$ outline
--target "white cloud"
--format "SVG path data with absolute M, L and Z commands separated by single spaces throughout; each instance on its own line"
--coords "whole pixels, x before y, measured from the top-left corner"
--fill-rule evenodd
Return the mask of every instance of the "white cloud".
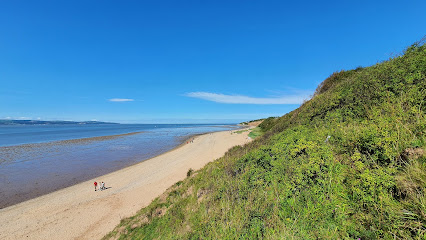
M 131 102 L 135 100 L 133 99 L 119 98 L 111 98 L 113 99 L 109 99 L 108 101 L 113 102 Z
M 270 104 L 301 104 L 305 100 L 309 98 L 309 94 L 305 92 L 301 94 L 297 95 L 289 95 L 280 97 L 260 98 L 252 97 L 241 95 L 228 95 L 216 93 L 202 92 L 191 92 L 184 95 L 186 96 L 196 98 L 219 103 L 236 104 L 265 104 L 263 105 Z

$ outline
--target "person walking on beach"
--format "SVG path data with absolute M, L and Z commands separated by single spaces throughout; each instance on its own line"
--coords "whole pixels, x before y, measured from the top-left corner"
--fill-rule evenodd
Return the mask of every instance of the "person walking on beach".
M 101 189 L 104 190 L 105 188 L 105 183 L 103 181 L 101 184 Z
M 94 183 L 95 191 L 97 191 L 97 182 L 95 181 Z

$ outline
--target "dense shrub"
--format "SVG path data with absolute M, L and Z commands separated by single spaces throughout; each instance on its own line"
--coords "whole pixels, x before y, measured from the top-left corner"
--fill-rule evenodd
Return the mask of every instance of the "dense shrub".
M 269 131 L 275 124 L 275 120 L 278 118 L 274 117 L 270 117 L 264 120 L 263 121 L 259 126 L 264 132 Z

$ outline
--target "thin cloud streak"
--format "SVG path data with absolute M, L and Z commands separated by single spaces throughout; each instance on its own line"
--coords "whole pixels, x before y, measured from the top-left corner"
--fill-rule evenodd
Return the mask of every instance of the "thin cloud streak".
M 131 102 L 135 100 L 133 99 L 119 98 L 111 98 L 113 99 L 109 99 L 108 101 L 113 102 Z
M 270 104 L 302 104 L 304 100 L 309 99 L 309 94 L 292 95 L 280 97 L 266 98 L 258 98 L 241 95 L 228 95 L 215 93 L 203 92 L 191 92 L 184 95 L 188 97 L 203 99 L 204 100 L 211 101 L 219 103 L 234 104 L 261 104 L 265 105 Z

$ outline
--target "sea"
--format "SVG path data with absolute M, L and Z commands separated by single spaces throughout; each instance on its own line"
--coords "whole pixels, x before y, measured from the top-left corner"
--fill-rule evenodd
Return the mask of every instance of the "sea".
M 66 125 L 6 125 L 0 126 L 0 209 L 51 192 L 109 173 L 154 157 L 173 149 L 196 135 L 212 132 L 240 129 L 239 125 L 210 124 L 68 124 Z

